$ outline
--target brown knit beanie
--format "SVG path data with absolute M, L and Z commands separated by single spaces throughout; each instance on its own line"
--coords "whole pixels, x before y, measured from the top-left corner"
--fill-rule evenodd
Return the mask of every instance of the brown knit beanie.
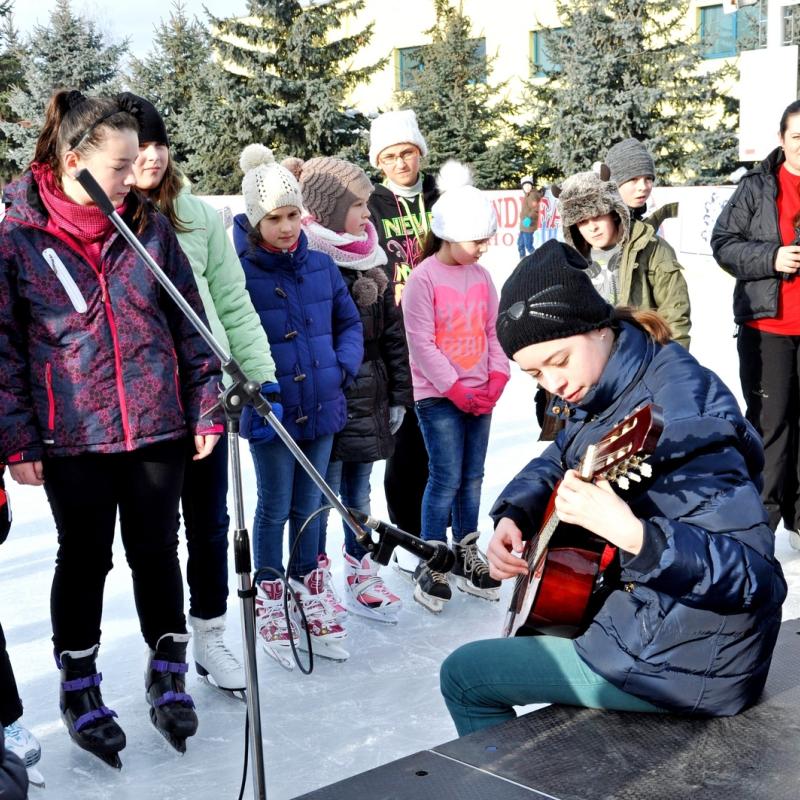
M 356 165 L 335 157 L 317 157 L 304 162 L 300 174 L 300 184 L 306 208 L 323 227 L 338 233 L 344 230 L 346 216 L 351 206 L 358 200 L 367 200 L 373 190 L 372 183 L 363 170 Z
M 531 254 L 523 258 L 503 286 L 500 296 L 496 330 L 500 345 L 510 360 L 520 350 L 532 344 L 576 335 L 609 326 L 614 319 L 614 310 L 595 289 L 587 272 L 588 264 L 575 249 L 554 239 L 547 241 Z

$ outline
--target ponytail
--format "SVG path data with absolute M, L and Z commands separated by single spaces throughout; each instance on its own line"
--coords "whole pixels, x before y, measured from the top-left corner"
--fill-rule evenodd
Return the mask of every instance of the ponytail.
M 84 157 L 102 144 L 109 130 L 132 130 L 138 133 L 138 124 L 130 109 L 123 103 L 111 98 L 87 97 L 78 91 L 62 89 L 53 94 L 46 109 L 44 124 L 36 144 L 33 162 L 49 165 L 58 179 L 61 173 L 60 157 L 71 149 Z
M 640 310 L 624 306 L 614 308 L 614 322 L 626 321 L 643 330 L 659 344 L 663 345 L 672 340 L 672 332 L 668 324 L 658 312 L 650 310 Z

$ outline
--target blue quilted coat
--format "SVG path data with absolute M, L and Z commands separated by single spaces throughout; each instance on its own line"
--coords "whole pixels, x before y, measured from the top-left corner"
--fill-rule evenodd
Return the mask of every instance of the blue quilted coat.
M 534 460 L 506 487 L 492 510 L 492 518 L 511 517 L 528 536 L 536 530 L 553 487 L 567 468 L 576 468 L 588 445 L 596 442 L 638 407 L 655 402 L 664 410 L 664 430 L 650 462 L 654 475 L 626 491 L 617 490 L 645 525 L 644 545 L 638 555 L 621 554 L 621 586 L 612 592 L 584 634 L 574 641 L 578 654 L 595 671 L 621 689 L 672 711 L 709 715 L 733 715 L 754 702 L 763 689 L 780 623 L 786 583 L 774 553 L 774 538 L 758 493 L 764 454 L 759 437 L 741 414 L 736 401 L 721 380 L 675 342 L 660 346 L 638 327 L 623 322 L 616 346 L 600 379 L 542 458 Z
M 301 233 L 297 248 L 292 252 L 274 253 L 248 241 L 249 224 L 245 215 L 237 215 L 234 222 L 234 242 L 245 274 L 246 286 L 268 338 L 280 388 L 283 407 L 283 424 L 295 440 L 309 440 L 340 431 L 347 420 L 347 407 L 343 389 L 353 381 L 363 360 L 363 329 L 359 314 L 338 268 L 328 255 L 308 249 L 306 235 Z

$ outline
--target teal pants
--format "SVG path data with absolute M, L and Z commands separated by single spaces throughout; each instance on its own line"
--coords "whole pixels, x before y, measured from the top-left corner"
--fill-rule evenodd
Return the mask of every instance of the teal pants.
M 548 636 L 532 636 L 476 641 L 458 648 L 442 664 L 440 675 L 441 692 L 460 736 L 513 719 L 516 715 L 513 707 L 537 703 L 555 703 L 594 708 L 642 712 L 659 712 L 664 710 L 617 688 L 588 667 L 577 653 L 572 640 Z

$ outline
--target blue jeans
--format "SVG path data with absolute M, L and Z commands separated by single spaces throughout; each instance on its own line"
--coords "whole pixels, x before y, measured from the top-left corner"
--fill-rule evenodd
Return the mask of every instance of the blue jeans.
M 460 736 L 513 719 L 516 715 L 513 707 L 537 703 L 555 703 L 601 709 L 643 712 L 659 712 L 663 710 L 635 696 L 622 691 L 589 668 L 577 653 L 572 640 L 549 636 L 528 636 L 478 641 L 461 646 L 443 662 L 440 672 L 440 688 L 446 704 Z
M 446 398 L 427 398 L 414 403 L 429 459 L 429 475 L 422 504 L 422 538 L 426 540 L 446 541 L 447 526 L 452 512 L 453 541 L 459 542 L 467 534 L 477 531 L 482 481 L 492 414 L 476 415 L 462 412 Z
M 250 444 L 257 478 L 257 503 L 253 528 L 256 581 L 275 578 L 263 570 L 269 567 L 283 572 L 283 536 L 285 524 L 289 520 L 289 542 L 290 552 L 296 542 L 300 528 L 307 518 L 321 506 L 319 489 L 299 464 L 286 446 L 278 438 L 264 444 Z M 290 577 L 300 579 L 317 567 L 317 557 L 321 552 L 319 545 L 320 519 L 318 515 L 306 528 L 300 540 L 293 561 L 286 567 Z M 318 471 L 324 475 L 327 468 L 333 441 L 333 434 L 296 443 Z
M 533 232 L 528 232 L 520 231 L 517 240 L 517 245 L 520 258 L 524 258 L 526 254 L 530 254 L 534 251 L 533 240 Z
M 331 461 L 328 467 L 326 481 L 334 492 L 338 495 L 345 506 L 362 512 L 366 514 L 370 514 L 370 495 L 371 491 L 370 480 L 373 466 L 373 462 L 353 462 Z M 354 533 L 343 521 L 345 549 L 347 553 L 360 561 L 368 551 L 359 544 Z M 325 512 L 321 525 L 320 541 L 322 552 L 325 552 L 328 512 Z

